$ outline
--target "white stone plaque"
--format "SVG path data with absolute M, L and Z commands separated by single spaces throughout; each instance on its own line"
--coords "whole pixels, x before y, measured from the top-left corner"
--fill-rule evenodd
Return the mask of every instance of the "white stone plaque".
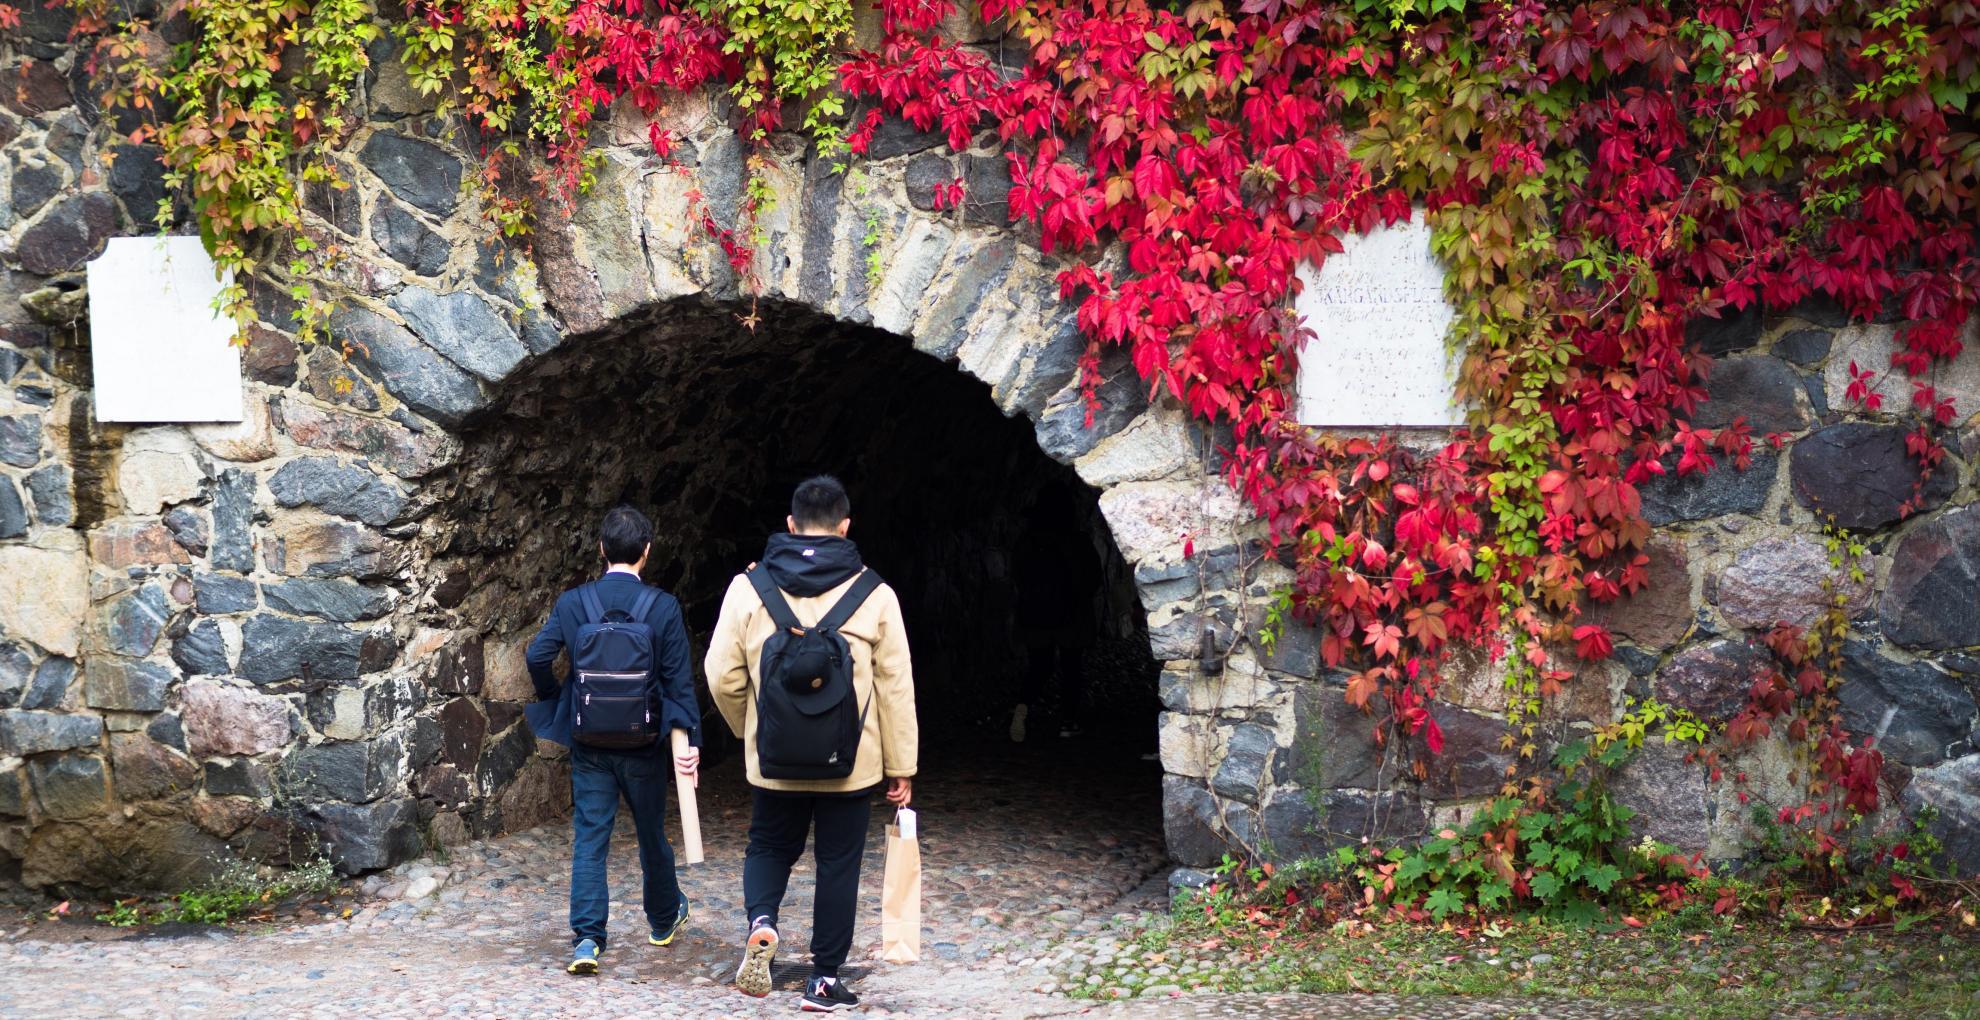
M 1304 288 L 1294 303 L 1297 312 L 1316 335 L 1301 351 L 1296 389 L 1298 421 L 1324 427 L 1453 427 L 1465 423 L 1464 409 L 1454 404 L 1456 372 L 1460 359 L 1448 351 L 1446 337 L 1455 313 L 1443 296 L 1444 268 L 1431 251 L 1431 231 L 1418 214 L 1406 223 L 1342 237 L 1345 250 L 1328 258 L 1317 272 L 1307 263 L 1298 270 Z
M 224 283 L 197 236 L 111 238 L 103 254 L 86 265 L 96 419 L 107 422 L 238 422 L 243 416 L 240 350 L 231 343 L 236 323 L 213 308 Z

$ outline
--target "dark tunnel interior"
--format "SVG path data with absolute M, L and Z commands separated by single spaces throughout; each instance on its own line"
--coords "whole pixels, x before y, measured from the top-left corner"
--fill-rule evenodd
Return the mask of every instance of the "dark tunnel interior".
M 1012 707 L 1028 698 L 1027 753 L 1076 758 L 1102 746 L 1117 760 L 1140 761 L 1155 750 L 1158 672 L 1130 571 L 1115 547 L 1091 489 L 1070 469 L 1040 452 L 1028 419 L 1003 415 L 984 384 L 885 332 L 831 320 L 799 307 L 763 303 L 752 331 L 736 306 L 692 301 L 669 306 L 647 323 L 618 335 L 570 343 L 506 385 L 497 416 L 469 432 L 431 564 L 441 576 L 467 572 L 473 585 L 460 612 L 495 637 L 533 631 L 557 592 L 596 574 L 595 527 L 604 510 L 624 500 L 651 517 L 657 535 L 645 579 L 673 591 L 683 604 L 698 664 L 730 578 L 759 556 L 769 532 L 783 529 L 793 485 L 814 473 L 843 479 L 852 499 L 852 539 L 901 598 L 913 654 L 925 766 L 1008 746 Z M 725 732 L 710 709 L 705 728 L 717 758 Z M 1070 720 L 1084 732 L 1059 736 Z

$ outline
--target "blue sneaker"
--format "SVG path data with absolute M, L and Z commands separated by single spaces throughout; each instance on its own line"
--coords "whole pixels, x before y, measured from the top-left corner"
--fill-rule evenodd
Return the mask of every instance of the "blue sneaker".
M 567 968 L 567 973 L 574 975 L 594 975 L 598 973 L 601 949 L 596 941 L 587 938 L 578 942 L 573 951 L 573 957 Z
M 663 947 L 669 945 L 685 927 L 690 915 L 690 908 L 684 897 L 679 905 L 677 914 L 671 926 L 663 930 L 656 929 L 650 932 L 649 941 L 651 945 Z

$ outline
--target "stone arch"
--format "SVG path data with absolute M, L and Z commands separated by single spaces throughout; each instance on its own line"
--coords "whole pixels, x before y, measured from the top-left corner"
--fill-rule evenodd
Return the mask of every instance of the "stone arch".
M 319 842 L 347 872 L 385 867 L 438 840 L 524 825 L 555 807 L 561 782 L 518 721 L 524 682 L 514 620 L 481 626 L 472 574 L 449 570 L 459 511 L 476 497 L 475 442 L 572 361 L 635 348 L 688 317 L 719 318 L 735 342 L 740 313 L 864 337 L 931 366 L 1093 490 L 1162 677 L 1167 819 L 1195 863 L 1226 830 L 1223 812 L 1255 814 L 1287 781 L 1264 762 L 1293 732 L 1292 695 L 1230 639 L 1240 573 L 1231 567 L 1249 516 L 1209 466 L 1208 440 L 1166 399 L 1151 401 L 1120 351 L 1106 354 L 1093 427 L 1073 376 L 1083 342 L 1054 279 L 1060 268 L 981 186 L 961 210 L 931 209 L 933 182 L 996 180 L 1003 163 L 889 124 L 853 176 L 831 172 L 794 137 L 777 137 L 757 171 L 777 197 L 754 242 L 759 297 L 752 300 L 690 209 L 730 225 L 743 196 L 743 157 L 716 93 L 684 97 L 668 114 L 679 165 L 654 160 L 643 119 L 621 108 L 599 127 L 603 160 L 594 186 L 567 208 L 551 204 L 529 248 L 493 236 L 460 186 L 472 160 L 451 127 L 401 97 L 382 102 L 337 157 L 351 190 L 305 187 L 306 229 L 331 258 L 313 284 L 336 305 L 327 340 L 298 333 L 280 266 L 250 282 L 259 316 L 244 357 L 246 419 L 238 425 L 112 425 L 93 421 L 82 265 L 111 235 L 145 233 L 159 183 L 138 151 L 105 185 L 81 180 L 0 234 L 0 564 L 0 873 L 35 888 L 183 886 L 231 854 L 270 860 Z M 0 149 L 31 161 L 91 157 L 115 143 L 72 111 L 37 115 L 67 129 L 25 131 Z M 424 762 L 458 761 L 452 794 L 495 806 L 479 827 L 438 828 L 416 788 Z M 1242 695 L 1191 695 L 1201 661 L 1242 666 Z M 1210 791 L 1227 743 L 1248 756 Z M 475 746 L 447 746 L 457 729 Z
M 1057 289 L 1060 264 L 1006 225 L 1001 208 L 939 213 L 914 203 L 909 178 L 928 173 L 936 138 L 889 134 L 856 185 L 798 146 L 785 145 L 755 171 L 770 183 L 776 203 L 757 219 L 756 293 L 746 293 L 718 243 L 694 222 L 697 202 L 719 222 L 733 222 L 743 165 L 731 130 L 701 95 L 668 116 L 688 159 L 661 167 L 644 147 L 645 126 L 618 119 L 594 186 L 541 228 L 530 259 L 483 256 L 474 276 L 452 288 L 413 284 L 350 297 L 334 316 L 332 331 L 356 342 L 351 361 L 393 403 L 436 426 L 400 447 L 333 442 L 379 463 L 423 461 L 394 520 L 419 522 L 402 547 L 404 595 L 391 616 L 398 654 L 330 713 L 330 722 L 390 762 L 441 842 L 537 823 L 560 809 L 566 784 L 516 720 L 529 692 L 521 648 L 537 622 L 543 596 L 571 579 L 545 573 L 590 560 L 581 548 L 587 519 L 617 492 L 586 493 L 549 516 L 567 526 L 499 537 L 463 525 L 474 514 L 515 512 L 484 503 L 523 457 L 500 437 L 553 417 L 540 405 L 573 397 L 572 375 L 638 370 L 644 380 L 691 377 L 698 360 L 794 349 L 790 332 L 857 334 L 878 348 L 841 347 L 842 361 L 813 360 L 818 376 L 850 373 L 850 359 L 903 352 L 980 385 L 980 395 L 1010 420 L 1028 423 L 1037 448 L 1091 488 L 1121 562 L 1120 580 L 1149 612 L 1134 623 L 1157 661 L 1194 659 L 1203 621 L 1177 608 L 1183 536 L 1234 527 L 1246 515 L 1210 469 L 1203 437 L 1172 402 L 1151 402 L 1122 354 L 1109 352 L 1091 426 L 1077 376 L 1085 341 Z M 378 841 L 377 826 L 403 823 L 367 806 L 352 835 Z M 366 141 L 361 152 L 401 143 Z M 318 809 L 308 824 L 326 832 Z M 344 706 L 360 717 L 340 723 Z

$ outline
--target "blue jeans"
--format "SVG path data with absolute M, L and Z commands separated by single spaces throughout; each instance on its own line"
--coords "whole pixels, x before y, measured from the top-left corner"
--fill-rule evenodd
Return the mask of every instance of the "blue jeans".
M 609 895 L 606 873 L 607 854 L 621 796 L 632 810 L 643 876 L 643 905 L 650 928 L 663 931 L 674 924 L 682 898 L 677 879 L 674 854 L 666 838 L 664 826 L 666 797 L 672 775 L 671 758 L 660 749 L 651 752 L 613 753 L 574 745 L 571 750 L 574 837 L 569 914 L 574 943 L 589 937 L 603 947 L 606 941 Z

